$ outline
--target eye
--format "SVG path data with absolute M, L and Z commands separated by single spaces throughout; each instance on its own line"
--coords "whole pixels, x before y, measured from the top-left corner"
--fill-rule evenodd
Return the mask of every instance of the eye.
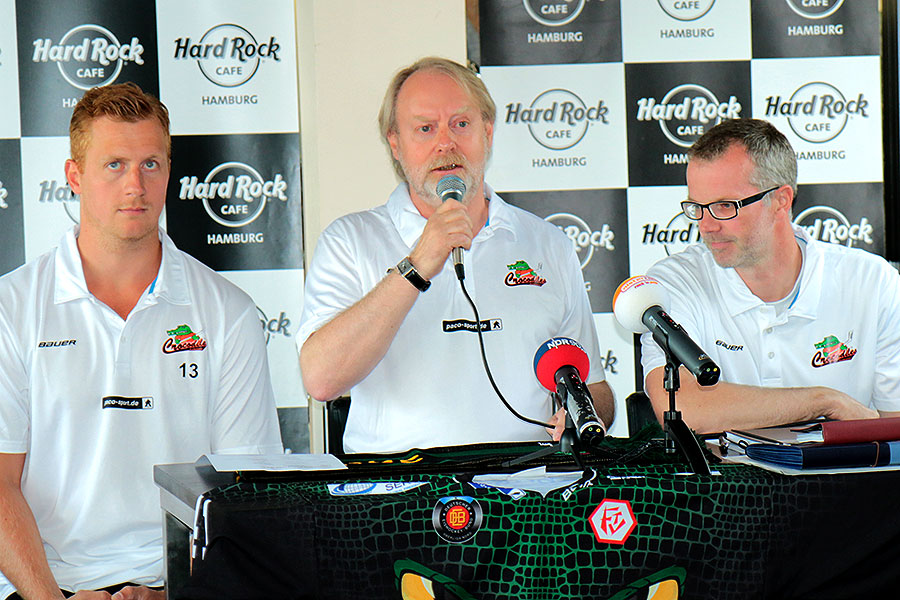
M 157 160 L 153 159 L 149 159 L 144 162 L 144 167 L 148 169 L 152 169 L 154 170 L 158 168 L 159 164 Z
M 111 169 L 112 170 L 116 170 L 120 169 L 121 165 L 120 161 L 111 161 L 111 162 L 107 164 L 107 168 Z
M 457 123 L 457 127 L 462 128 L 467 128 L 470 123 L 470 122 L 466 120 L 462 120 Z
M 423 133 L 428 133 L 432 130 L 432 126 L 430 125 L 423 125 L 419 127 L 419 131 Z

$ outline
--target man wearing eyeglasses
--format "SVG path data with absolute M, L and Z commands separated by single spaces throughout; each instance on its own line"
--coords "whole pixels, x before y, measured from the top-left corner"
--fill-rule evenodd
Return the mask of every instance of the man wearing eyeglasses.
M 797 158 L 787 138 L 768 122 L 750 119 L 725 121 L 705 133 L 689 150 L 687 173 L 688 199 L 681 204 L 685 216 L 697 222 L 702 242 L 656 263 L 647 273 L 661 282 L 670 294 L 669 313 L 722 369 L 719 384 L 702 388 L 682 366 L 676 405 L 686 423 L 698 433 L 768 426 L 817 418 L 852 419 L 900 416 L 900 275 L 878 255 L 814 240 L 801 228 L 792 225 L 791 211 L 797 188 Z M 646 390 L 659 417 L 668 407 L 668 394 L 663 388 L 665 355 L 648 332 L 641 338 Z

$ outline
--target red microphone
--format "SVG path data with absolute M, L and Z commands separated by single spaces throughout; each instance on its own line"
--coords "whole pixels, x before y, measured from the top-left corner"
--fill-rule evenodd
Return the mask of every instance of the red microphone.
M 556 393 L 574 422 L 578 438 L 588 446 L 595 447 L 602 441 L 606 433 L 605 427 L 596 414 L 592 398 L 584 380 L 589 375 L 589 358 L 584 349 L 576 340 L 559 336 L 541 344 L 534 357 L 534 371 L 539 382 L 550 391 Z

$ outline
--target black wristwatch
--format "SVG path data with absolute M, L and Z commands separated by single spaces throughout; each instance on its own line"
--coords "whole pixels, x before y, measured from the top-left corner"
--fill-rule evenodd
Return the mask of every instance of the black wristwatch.
M 421 292 L 425 291 L 430 287 L 431 283 L 430 281 L 426 280 L 418 273 L 407 255 L 396 266 L 388 269 L 387 274 L 396 271 L 401 275 L 407 279 L 413 286 Z

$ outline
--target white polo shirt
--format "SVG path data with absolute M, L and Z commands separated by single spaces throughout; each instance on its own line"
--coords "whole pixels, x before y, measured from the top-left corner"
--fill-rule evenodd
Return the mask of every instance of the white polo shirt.
M 706 246 L 700 243 L 656 263 L 647 273 L 661 282 L 671 295 L 669 313 L 722 369 L 721 381 L 767 387 L 825 386 L 842 391 L 867 406 L 884 411 L 900 411 L 900 274 L 881 257 L 859 249 L 851 249 L 811 239 L 805 231 L 795 226 L 795 238 L 806 248 L 797 292 L 780 318 L 773 304 L 767 304 L 752 294 L 733 268 L 719 268 Z M 644 374 L 665 364 L 665 357 L 648 332 L 641 337 Z
M 462 292 L 449 259 L 426 292 L 420 294 L 384 357 L 366 378 L 351 389 L 352 402 L 343 442 L 347 452 L 380 452 L 491 441 L 546 440 L 548 435 L 541 427 L 525 423 L 512 416 L 495 394 L 482 366 L 473 312 Z M 496 384 L 512 406 L 525 417 L 546 421 L 553 413 L 548 391 L 539 384 L 533 372 L 533 356 L 542 342 L 560 335 L 578 340 L 587 350 L 591 363 L 590 383 L 604 380 L 593 319 L 574 245 L 556 227 L 532 214 L 508 204 L 490 190 L 489 221 L 475 237 L 470 251 L 464 252 L 466 288 L 477 307 L 482 325 L 486 353 Z M 384 206 L 336 219 L 321 235 L 307 276 L 303 316 L 297 339 L 299 349 L 311 333 L 366 295 L 385 276 L 386 270 L 412 251 L 427 222 L 412 204 L 406 184 L 399 185 Z
M 163 253 L 158 276 L 125 320 L 88 293 L 76 244 L 76 230 L 68 231 L 60 246 L 0 279 L 0 453 L 27 453 L 22 483 L 23 492 L 36 519 L 52 571 L 64 589 L 94 589 L 126 581 L 162 585 L 162 534 L 158 490 L 152 480 L 153 464 L 192 461 L 209 452 L 261 453 L 282 451 L 263 338 L 253 301 L 235 286 L 177 248 L 161 230 Z M 0 599 L 15 590 L 0 576 Z

